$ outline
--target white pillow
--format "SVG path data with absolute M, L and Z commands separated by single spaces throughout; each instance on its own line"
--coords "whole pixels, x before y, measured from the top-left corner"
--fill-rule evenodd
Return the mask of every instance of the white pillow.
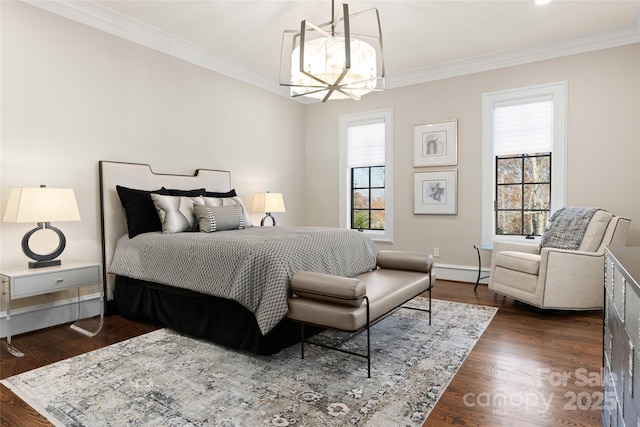
M 163 233 L 174 233 L 190 231 L 197 231 L 198 222 L 194 210 L 193 204 L 204 205 L 203 197 L 172 196 L 156 194 L 151 194 L 151 197 L 158 213 L 162 227 Z

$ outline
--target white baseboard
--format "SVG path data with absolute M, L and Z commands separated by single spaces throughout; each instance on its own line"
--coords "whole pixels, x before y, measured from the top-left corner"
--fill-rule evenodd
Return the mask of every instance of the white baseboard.
M 11 310 L 10 322 L 11 332 L 12 336 L 32 331 L 75 321 L 78 316 L 78 302 L 77 298 L 71 298 L 50 303 L 31 306 L 19 309 Z M 80 297 L 80 318 L 89 318 L 100 314 L 100 293 Z M 0 338 L 6 337 L 7 327 L 6 310 L 0 313 Z
M 476 283 L 478 276 L 478 268 L 476 267 L 434 263 L 436 280 L 440 279 L 445 280 Z M 479 283 L 488 283 L 488 279 L 484 276 L 489 276 L 489 269 L 483 267 L 481 271 L 481 276 L 486 278 L 481 279 Z

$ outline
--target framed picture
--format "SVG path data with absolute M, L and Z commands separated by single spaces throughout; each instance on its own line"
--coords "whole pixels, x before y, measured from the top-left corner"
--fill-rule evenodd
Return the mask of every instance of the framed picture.
M 457 165 L 457 120 L 451 120 L 414 126 L 414 167 L 450 165 Z
M 414 214 L 430 214 L 453 215 L 457 215 L 457 170 L 441 170 L 443 171 L 421 172 L 414 173 Z

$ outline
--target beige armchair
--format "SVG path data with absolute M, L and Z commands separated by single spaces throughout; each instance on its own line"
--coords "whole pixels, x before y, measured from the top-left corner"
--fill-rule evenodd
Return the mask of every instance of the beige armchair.
M 581 310 L 598 309 L 603 307 L 604 266 L 604 246 L 624 245 L 630 224 L 630 219 L 613 215 L 608 212 L 600 210 L 595 213 L 588 224 L 583 238 L 577 250 L 560 249 L 532 244 L 509 242 L 494 242 L 488 288 L 498 293 L 540 308 L 571 310 Z

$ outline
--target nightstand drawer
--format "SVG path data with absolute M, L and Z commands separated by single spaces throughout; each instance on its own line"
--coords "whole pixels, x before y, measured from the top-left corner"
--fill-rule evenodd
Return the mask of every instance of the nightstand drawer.
M 65 289 L 91 285 L 100 283 L 100 269 L 98 265 L 90 266 L 72 269 L 62 269 L 27 275 L 20 277 L 13 277 L 11 281 L 11 298 L 14 299 L 64 290 Z

